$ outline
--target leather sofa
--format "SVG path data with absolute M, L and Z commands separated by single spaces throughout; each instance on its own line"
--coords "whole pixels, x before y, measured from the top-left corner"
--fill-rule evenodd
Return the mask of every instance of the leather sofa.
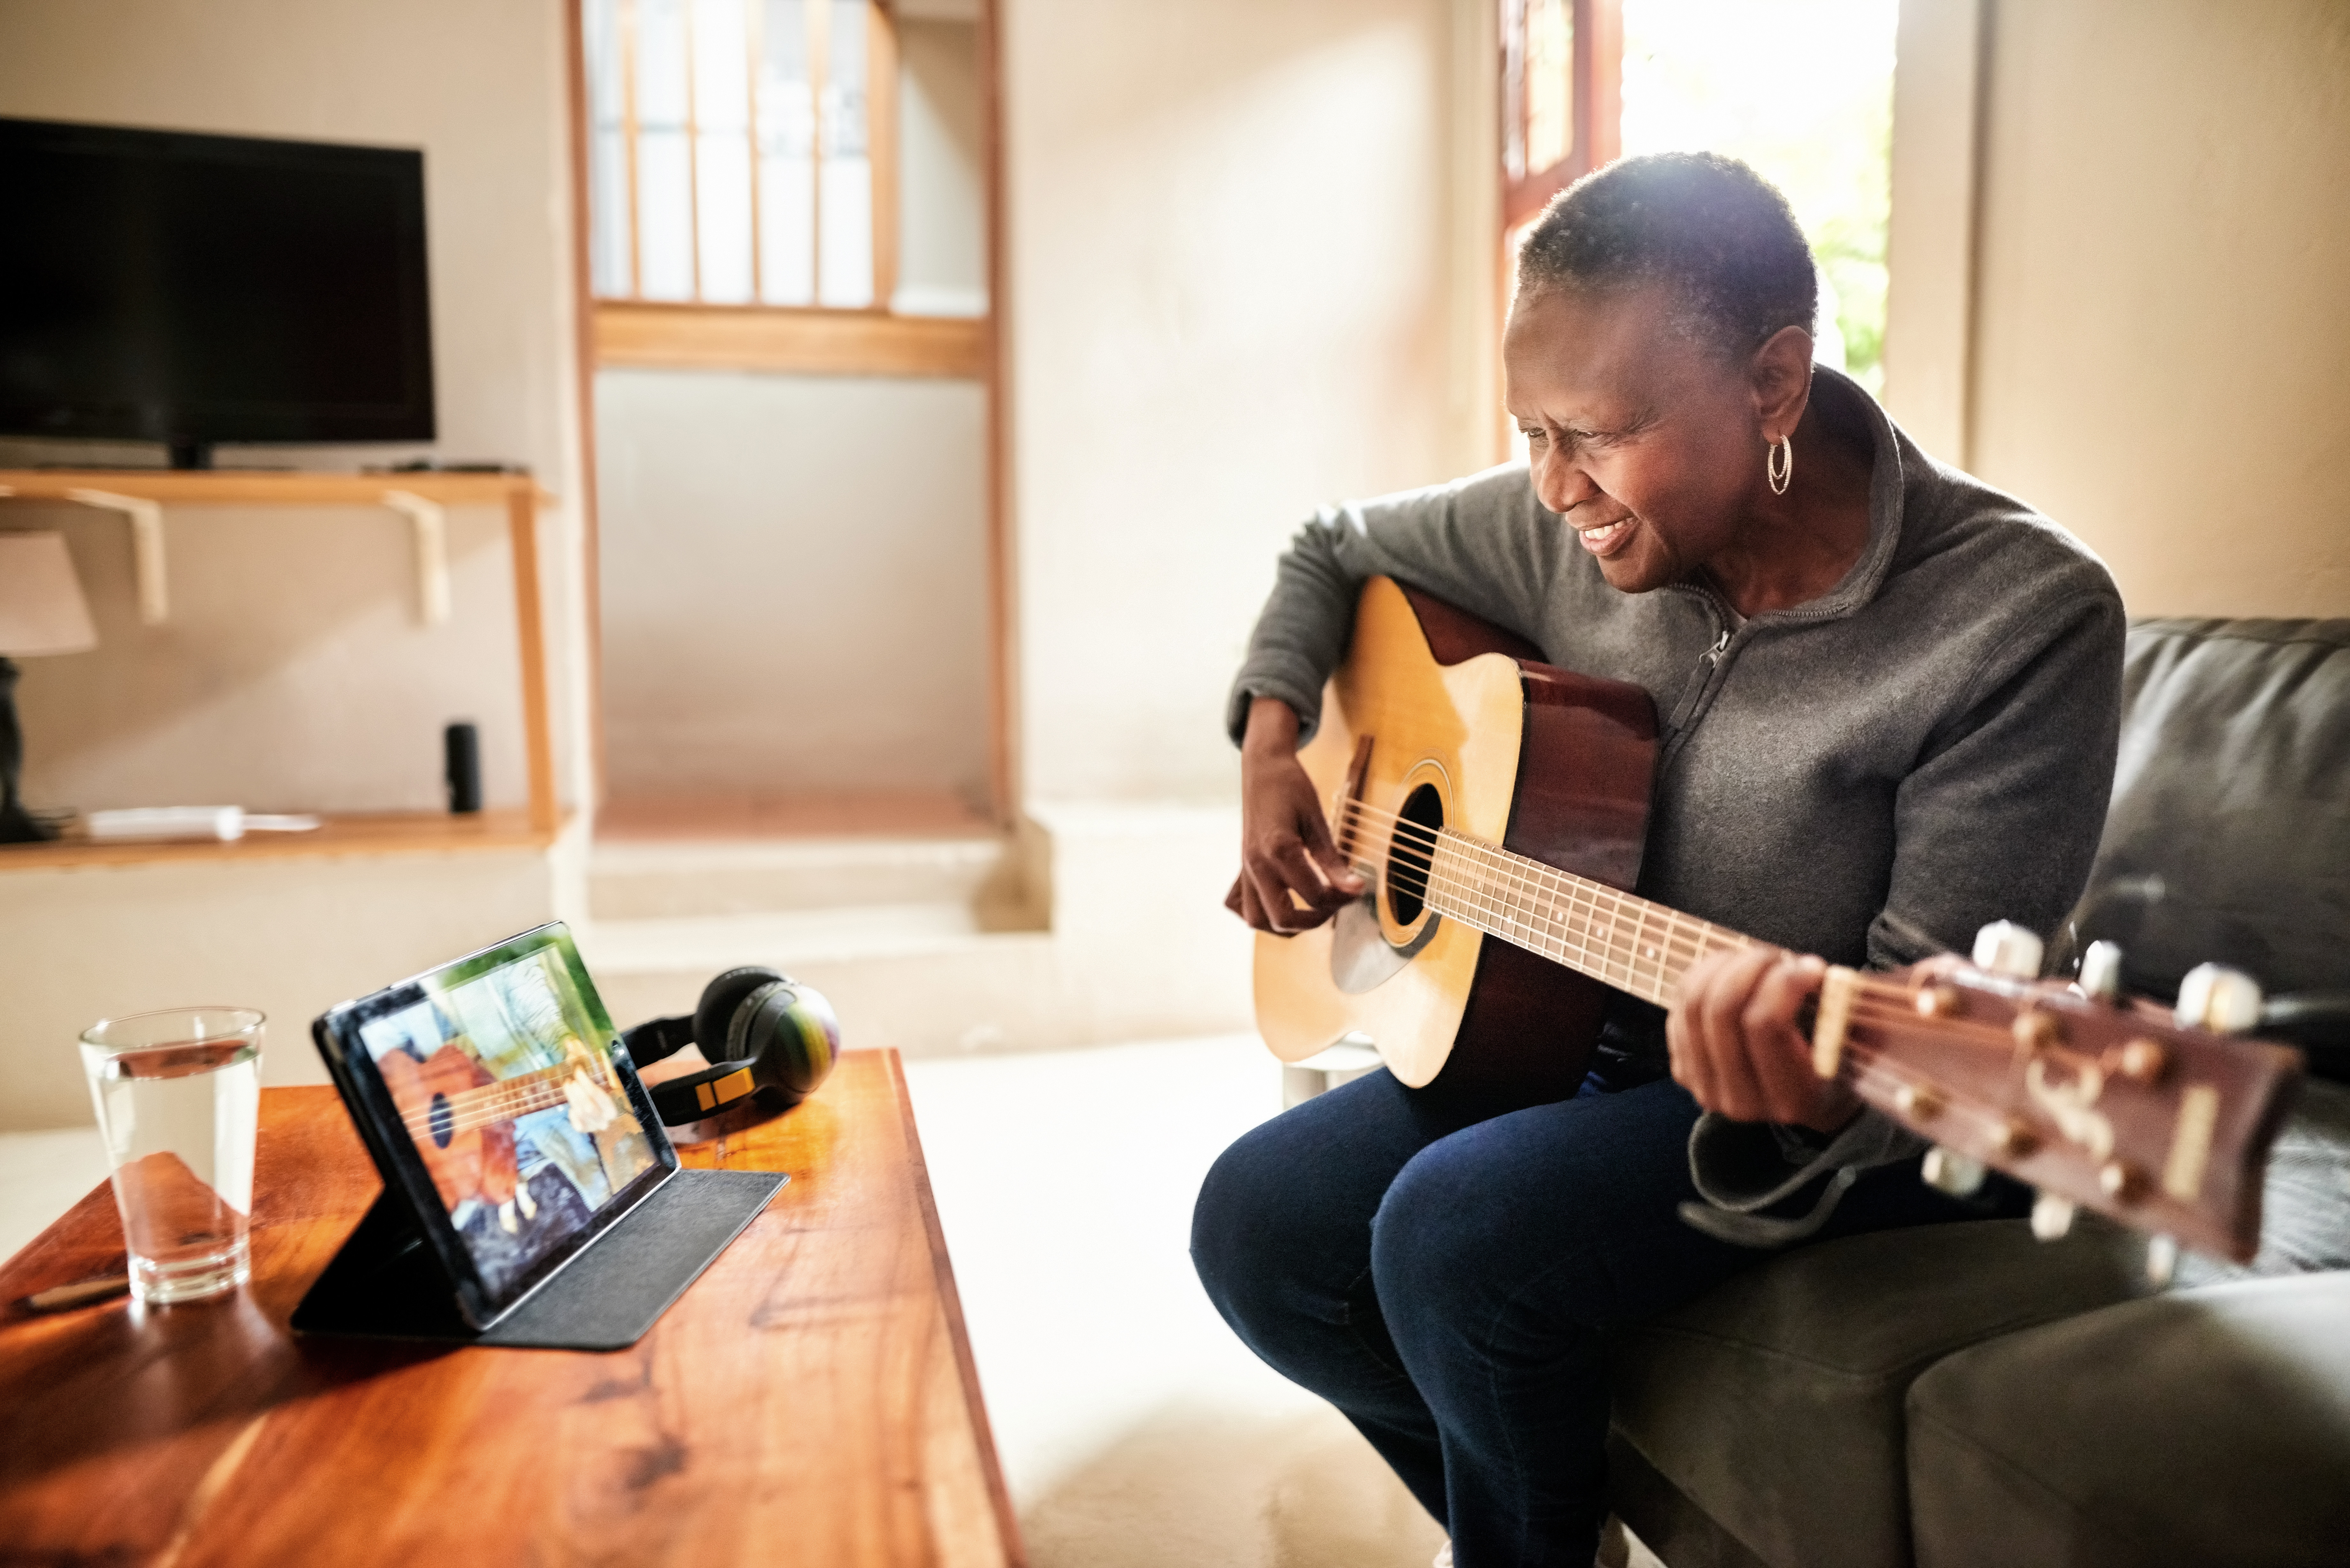
M 2148 1282 L 2143 1238 L 2085 1217 L 2063 1241 L 2039 1243 L 2022 1220 L 1985 1220 L 1864 1236 L 1792 1251 L 1752 1269 L 1674 1314 L 1624 1334 L 1618 1347 L 1610 1482 L 1617 1513 L 1671 1568 L 1840 1568 L 2350 1564 L 2350 621 L 2170 620 L 2138 622 L 2129 633 L 2122 746 L 2113 803 L 2087 894 L 2051 946 L 2051 973 L 2094 939 L 2121 941 L 2130 989 L 2168 1000 L 2186 970 L 2208 958 L 2248 971 L 2271 992 L 2260 1033 L 2307 1047 L 2313 1074 L 2270 1161 L 2262 1251 L 2248 1267 L 2188 1255 L 2166 1287 Z

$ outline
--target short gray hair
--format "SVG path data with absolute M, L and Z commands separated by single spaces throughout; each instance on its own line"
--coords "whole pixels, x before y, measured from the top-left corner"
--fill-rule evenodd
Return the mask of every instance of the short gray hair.
M 1726 358 L 1740 360 L 1789 325 L 1814 331 L 1818 281 L 1805 239 L 1784 196 L 1747 164 L 1720 154 L 1674 152 L 1624 159 L 1586 176 L 1555 197 L 1528 234 L 1519 253 L 1520 293 L 1556 285 L 1602 290 L 1661 283 L 1677 296 L 1675 314 L 1681 329 Z

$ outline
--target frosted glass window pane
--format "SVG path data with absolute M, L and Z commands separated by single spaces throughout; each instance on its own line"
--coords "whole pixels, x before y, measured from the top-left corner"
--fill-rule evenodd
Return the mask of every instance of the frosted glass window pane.
M 757 112 L 760 155 L 760 296 L 766 304 L 807 305 L 814 303 L 814 177 L 815 108 L 810 88 L 808 15 L 804 0 L 764 0 Z
M 589 116 L 593 123 L 600 127 L 619 124 L 623 112 L 617 45 L 617 0 L 586 0 L 583 8 L 583 36 Z
M 1566 160 L 1572 150 L 1573 19 L 1569 0 L 1529 0 L 1524 53 L 1526 119 L 1524 162 L 1528 172 L 1541 172 Z
M 1512 180 L 1521 179 L 1528 172 L 1524 133 L 1526 42 L 1525 10 L 1528 0 L 1499 0 L 1503 63 L 1502 98 L 1503 154 L 1506 175 Z
M 761 240 L 761 296 L 765 304 L 806 305 L 814 303 L 813 202 L 813 170 L 805 153 L 795 156 L 767 157 L 762 160 L 760 198 Z
M 699 138 L 699 202 L 702 298 L 717 303 L 750 303 L 753 295 L 750 202 L 750 150 L 745 135 L 736 132 L 706 132 Z
M 764 151 L 807 153 L 812 134 L 806 11 L 800 0 L 766 0 L 763 20 L 759 121 Z
M 639 291 L 644 298 L 681 301 L 692 298 L 691 217 L 686 138 L 681 130 L 641 130 L 639 155 L 639 253 L 642 270 Z
M 687 112 L 686 89 L 685 16 L 682 0 L 636 0 L 637 31 L 637 113 L 639 128 L 682 128 Z
M 873 304 L 871 178 L 869 161 L 862 157 L 826 159 L 824 166 L 822 243 L 821 304 L 828 306 L 862 307 Z
M 693 0 L 693 45 L 695 73 L 695 116 L 698 128 L 702 130 L 747 130 L 748 63 L 743 0 Z
M 626 297 L 631 291 L 628 228 L 628 198 L 623 133 L 618 130 L 598 130 L 590 140 L 591 288 L 598 296 Z
M 829 0 L 829 42 L 824 99 L 826 121 L 824 148 L 827 158 L 860 156 L 867 152 L 867 0 Z

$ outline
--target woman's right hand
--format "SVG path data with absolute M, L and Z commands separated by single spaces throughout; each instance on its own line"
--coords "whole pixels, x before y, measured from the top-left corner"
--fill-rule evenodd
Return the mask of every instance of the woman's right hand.
M 1323 923 L 1363 893 L 1367 884 L 1349 867 L 1334 846 L 1315 787 L 1296 756 L 1297 716 L 1279 699 L 1259 696 L 1253 701 L 1243 746 L 1243 867 L 1224 902 L 1251 927 L 1279 935 L 1294 934 Z

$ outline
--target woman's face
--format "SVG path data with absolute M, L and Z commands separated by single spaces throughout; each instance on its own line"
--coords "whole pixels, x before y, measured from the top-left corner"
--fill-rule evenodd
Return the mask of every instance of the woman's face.
M 1764 492 L 1765 417 L 1784 414 L 1747 368 L 1726 364 L 1669 323 L 1670 297 L 1660 285 L 1601 292 L 1553 285 L 1521 296 L 1513 310 L 1503 343 L 1506 408 L 1528 439 L 1534 490 L 1544 506 L 1562 515 L 1615 588 L 1635 594 L 1678 582 L 1742 543 L 1751 509 Z

